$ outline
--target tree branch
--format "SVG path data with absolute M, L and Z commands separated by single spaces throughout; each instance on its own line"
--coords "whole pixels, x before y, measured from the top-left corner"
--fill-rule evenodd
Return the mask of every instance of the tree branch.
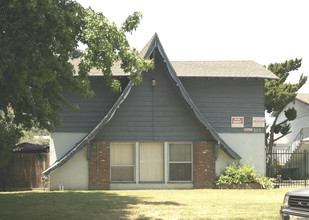
M 278 124 L 276 125 L 280 125 L 285 123 L 288 122 L 288 119 L 285 120 Z
M 290 133 L 292 132 L 290 130 L 288 133 L 277 138 L 272 141 L 274 142 L 280 139 Z

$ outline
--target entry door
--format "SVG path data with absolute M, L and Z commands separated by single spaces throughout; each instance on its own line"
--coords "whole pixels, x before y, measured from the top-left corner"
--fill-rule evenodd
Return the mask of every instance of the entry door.
M 140 181 L 151 182 L 163 182 L 163 143 L 140 143 Z

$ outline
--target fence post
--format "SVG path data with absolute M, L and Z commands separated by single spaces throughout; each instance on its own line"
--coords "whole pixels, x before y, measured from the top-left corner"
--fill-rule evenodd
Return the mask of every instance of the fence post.
M 307 170 L 307 151 L 305 150 L 303 151 L 304 157 L 304 172 L 305 186 L 306 187 L 307 183 L 306 185 L 307 180 L 306 182 Z
M 300 131 L 300 140 L 302 140 L 304 136 L 303 133 L 303 127 Z

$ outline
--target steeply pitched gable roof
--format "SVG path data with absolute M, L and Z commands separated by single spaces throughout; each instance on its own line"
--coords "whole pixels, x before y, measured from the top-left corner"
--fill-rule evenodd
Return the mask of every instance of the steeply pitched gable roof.
M 146 45 L 142 52 L 145 58 L 149 57 L 156 48 L 157 48 L 163 58 L 171 78 L 175 84 L 178 92 L 183 100 L 190 109 L 191 112 L 202 126 L 209 131 L 214 138 L 225 152 L 232 158 L 237 159 L 241 159 L 241 157 L 231 148 L 225 142 L 217 133 L 201 113 L 190 97 L 189 95 L 183 86 L 169 60 L 156 33 L 152 38 Z M 53 172 L 64 164 L 69 160 L 88 143 L 94 138 L 101 128 L 107 124 L 111 119 L 117 110 L 128 95 L 133 85 L 133 81 L 130 81 L 118 99 L 109 111 L 92 131 L 87 135 L 79 142 L 68 152 L 64 156 L 59 159 L 46 170 L 42 173 L 45 175 L 48 175 Z
M 185 89 L 178 77 L 168 58 L 158 37 L 156 33 L 154 39 L 155 43 L 155 47 L 157 47 L 162 56 L 163 57 L 172 79 L 173 79 L 182 97 L 185 102 L 190 108 L 190 109 L 193 114 L 205 129 L 209 130 L 211 134 L 218 142 L 223 151 L 225 151 L 231 158 L 236 159 L 241 159 L 241 157 L 231 148 L 229 146 L 218 134 L 214 129 L 207 121 L 195 104 Z

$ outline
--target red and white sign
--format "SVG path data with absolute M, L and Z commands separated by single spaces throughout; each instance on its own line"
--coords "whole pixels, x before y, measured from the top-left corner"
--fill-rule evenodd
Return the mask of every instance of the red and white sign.
M 252 120 L 252 127 L 265 127 L 265 118 L 263 117 L 253 117 Z
M 231 117 L 231 127 L 238 128 L 243 128 L 244 126 L 244 117 Z

